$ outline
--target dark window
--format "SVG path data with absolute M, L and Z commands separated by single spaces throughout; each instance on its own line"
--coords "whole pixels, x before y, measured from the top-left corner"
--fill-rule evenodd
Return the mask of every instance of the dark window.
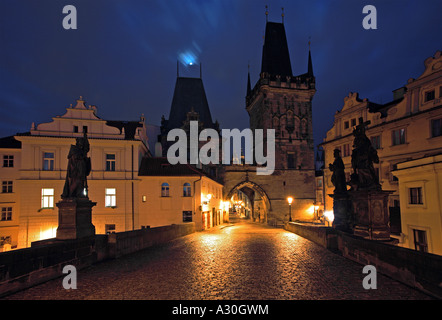
M 115 171 L 116 158 L 115 154 L 106 154 L 106 171 Z
M 432 122 L 431 123 L 432 137 L 437 137 L 442 135 L 441 129 L 442 125 L 442 119 L 434 119 L 430 121 Z
M 381 138 L 379 134 L 378 136 L 375 136 L 371 137 L 371 141 L 373 148 L 378 149 L 382 148 L 381 147 L 381 140 L 380 142 Z
M 348 129 L 349 127 L 349 121 L 345 121 L 344 124 L 344 129 Z
M 428 247 L 427 242 L 426 232 L 422 230 L 413 229 L 414 239 L 415 250 L 423 252 L 427 252 L 428 251 Z
M 355 126 L 356 124 L 356 119 L 351 119 L 351 126 Z
M 115 228 L 116 230 L 115 224 L 105 224 L 105 234 L 115 233 Z
M 1 212 L 0 222 L 1 221 L 8 221 L 12 220 L 12 207 L 2 207 Z
M 184 183 L 183 188 L 183 196 L 186 197 L 191 197 L 191 185 L 188 183 Z
M 2 181 L 2 193 L 12 193 L 13 191 L 13 182 L 11 181 Z
M 425 101 L 427 101 L 425 102 L 430 101 L 435 99 L 435 90 L 431 90 L 433 91 L 429 91 L 425 93 Z
M 43 170 L 47 170 L 50 171 L 54 170 L 54 153 L 49 152 L 45 152 L 43 155 Z
M 192 211 L 183 211 L 183 222 L 192 222 Z
M 287 168 L 291 169 L 295 168 L 295 165 L 294 154 L 290 153 L 288 154 L 287 155 Z
M 87 126 L 83 126 L 83 133 L 88 133 L 88 127 Z
M 161 196 L 164 197 L 169 197 L 169 184 L 167 183 L 163 183 L 161 186 Z
M 14 156 L 12 155 L 4 155 L 3 158 L 3 167 L 14 167 Z
M 405 144 L 406 143 L 405 134 L 405 128 L 400 128 L 402 129 L 394 130 L 392 132 L 392 144 L 395 145 Z
M 416 187 L 418 188 L 410 188 L 409 191 L 409 203 L 412 204 L 423 204 L 422 193 L 422 188 L 420 187 Z
M 78 133 L 78 126 L 73 126 L 73 131 L 74 133 Z

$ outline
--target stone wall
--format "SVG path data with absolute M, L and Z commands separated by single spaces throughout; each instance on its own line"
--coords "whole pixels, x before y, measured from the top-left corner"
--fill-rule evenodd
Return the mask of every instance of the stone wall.
M 437 298 L 442 299 L 442 256 L 420 252 L 386 243 L 361 238 L 327 227 L 292 223 L 286 223 L 284 228 L 339 254 L 362 265 L 371 265 L 375 266 L 377 271 L 403 283 L 420 290 Z
M 309 224 L 292 222 L 286 222 L 284 228 L 288 231 L 295 233 L 330 250 L 335 251 L 337 250 L 337 236 L 336 231 L 334 228 L 318 225 Z
M 127 232 L 108 234 L 108 241 L 109 257 L 116 258 L 138 251 L 151 246 L 167 242 L 176 238 L 184 236 L 189 234 L 195 232 L 195 223 L 177 224 L 153 228 L 146 228 Z
M 9 251 L 0 253 L 0 297 L 28 288 L 64 275 L 62 271 L 65 265 L 73 265 L 79 270 L 104 260 L 115 258 L 158 244 L 195 232 L 195 223 L 187 223 L 154 228 L 149 228 L 106 235 L 99 235 L 78 240 L 63 240 L 51 239 L 35 242 L 28 248 Z

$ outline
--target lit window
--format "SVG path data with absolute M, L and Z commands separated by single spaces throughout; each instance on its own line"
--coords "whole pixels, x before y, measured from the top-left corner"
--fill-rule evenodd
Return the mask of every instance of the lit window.
M 395 145 L 399 145 L 404 144 L 406 143 L 405 130 L 404 128 L 400 128 L 402 129 L 394 130 L 392 132 L 392 144 Z
M 12 220 L 12 207 L 2 207 L 1 212 L 0 222 L 1 221 L 8 221 Z
M 3 158 L 3 167 L 13 167 L 14 165 L 14 156 L 12 155 L 4 155 Z
M 106 171 L 115 171 L 116 158 L 115 154 L 106 154 Z
M 412 204 L 423 204 L 422 192 L 422 188 L 421 187 L 418 187 L 414 188 L 409 188 L 409 203 Z
M 43 157 L 43 170 L 46 170 L 50 171 L 54 170 L 54 153 L 50 152 L 44 152 Z
M 191 197 L 191 185 L 188 183 L 184 183 L 183 188 L 183 196 L 186 197 Z
M 41 207 L 44 208 L 53 208 L 54 206 L 54 189 L 52 188 L 43 188 L 42 190 L 42 194 Z
M 105 191 L 105 207 L 115 207 L 116 205 L 116 189 L 114 188 L 106 188 Z
M 163 183 L 161 186 L 161 196 L 164 197 L 169 197 L 169 184 L 167 183 Z
M 13 191 L 13 181 L 2 181 L 2 193 L 12 193 Z

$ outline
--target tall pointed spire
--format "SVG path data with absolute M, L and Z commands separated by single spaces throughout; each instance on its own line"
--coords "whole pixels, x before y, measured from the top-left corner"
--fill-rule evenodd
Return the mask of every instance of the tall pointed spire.
M 308 43 L 309 45 L 309 49 L 308 66 L 308 74 L 309 76 L 313 76 L 314 75 L 313 72 L 312 60 L 311 56 L 311 52 L 310 47 L 311 43 L 310 38 Z
M 248 65 L 248 74 L 247 89 L 247 96 L 249 96 L 251 92 L 251 88 L 250 75 L 250 65 Z

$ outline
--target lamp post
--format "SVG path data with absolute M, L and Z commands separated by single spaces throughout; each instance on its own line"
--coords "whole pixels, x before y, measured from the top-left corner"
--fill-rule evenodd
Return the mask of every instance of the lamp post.
M 293 201 L 293 198 L 292 197 L 288 197 L 287 200 L 289 204 L 289 219 L 290 223 L 292 221 L 291 212 L 291 205 Z

